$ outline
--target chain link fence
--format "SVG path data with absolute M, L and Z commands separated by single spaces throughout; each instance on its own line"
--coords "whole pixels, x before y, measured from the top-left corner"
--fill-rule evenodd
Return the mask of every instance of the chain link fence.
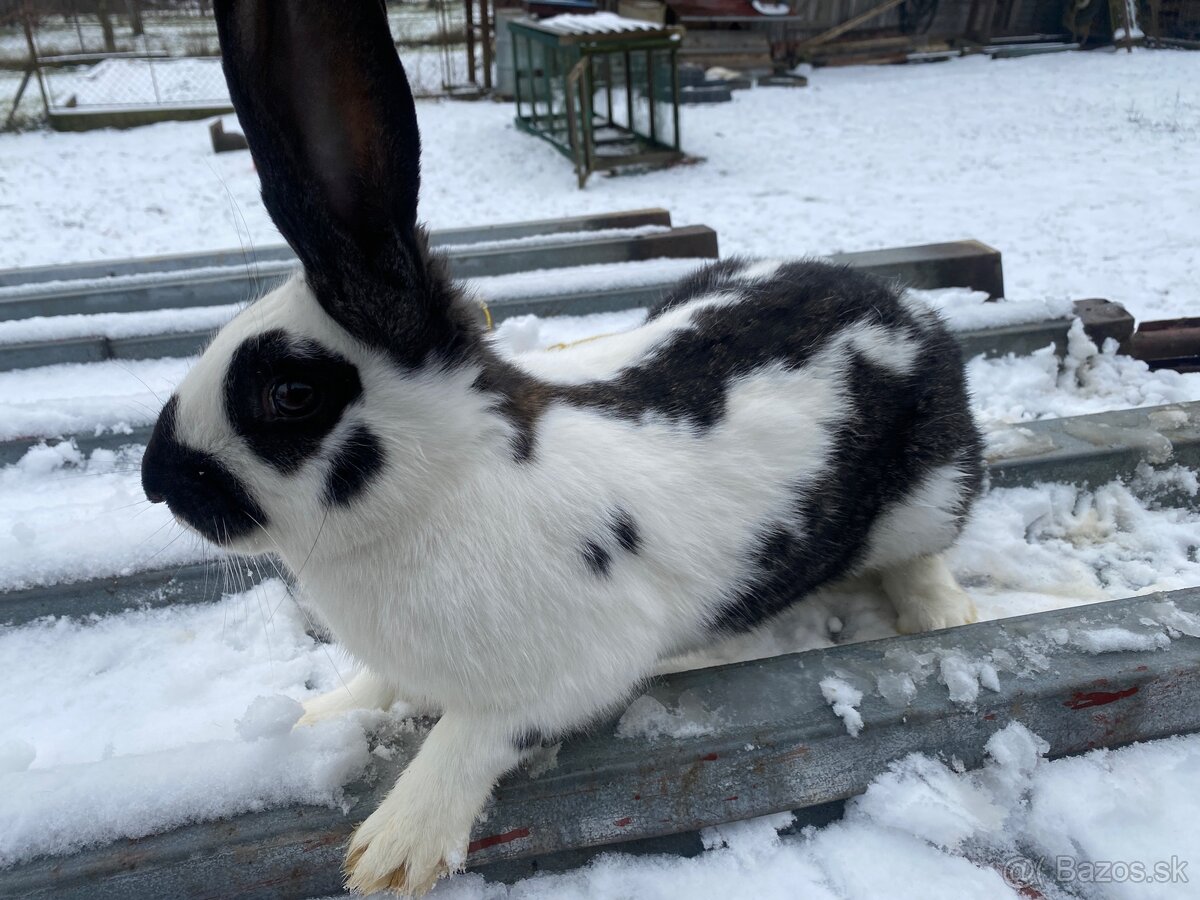
M 230 105 L 221 67 L 216 29 L 209 0 L 38 0 L 0 0 L 0 111 L 8 128 L 35 122 L 43 118 L 97 112 L 153 111 L 154 118 L 219 111 Z M 467 53 L 466 3 L 460 0 L 389 0 L 387 5 L 390 27 L 416 95 L 435 96 L 462 90 L 470 81 Z

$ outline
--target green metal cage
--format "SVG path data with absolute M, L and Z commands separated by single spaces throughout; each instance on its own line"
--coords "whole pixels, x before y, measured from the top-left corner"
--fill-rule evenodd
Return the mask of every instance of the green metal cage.
M 673 164 L 684 157 L 680 144 L 677 54 L 683 30 L 604 14 L 560 16 L 540 21 L 528 19 L 510 21 L 515 73 L 516 126 L 546 140 L 573 161 L 581 188 L 592 172 L 630 167 L 655 167 Z

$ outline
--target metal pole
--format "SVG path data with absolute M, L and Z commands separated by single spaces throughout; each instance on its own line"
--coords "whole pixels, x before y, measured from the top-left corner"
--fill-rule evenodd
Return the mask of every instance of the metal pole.
M 681 149 L 680 124 L 680 114 L 679 77 L 677 59 L 677 46 L 672 46 L 669 52 L 670 64 L 672 76 L 672 107 L 674 138 L 674 149 L 678 151 Z
M 33 19 L 31 8 L 31 3 L 27 2 L 25 6 L 25 14 L 23 18 L 23 27 L 30 56 L 30 63 L 36 74 L 45 112 L 48 118 L 50 113 L 50 103 L 38 57 L 38 53 L 34 36 L 32 23 Z
M 476 74 L 475 45 L 473 0 L 464 0 L 465 18 L 465 34 L 466 38 L 469 78 L 471 84 L 477 84 Z
M 624 70 L 627 106 L 627 126 L 632 133 L 635 129 L 634 106 L 633 98 L 632 77 L 632 60 L 630 50 L 624 51 Z
M 654 93 L 654 82 L 653 59 L 652 51 L 646 50 L 647 78 L 647 87 L 649 107 L 650 129 L 650 139 L 652 143 L 657 143 L 656 99 Z
M 492 46 L 494 23 L 494 19 L 490 13 L 488 4 L 490 0 L 480 0 L 481 9 L 480 28 L 480 38 L 482 45 L 483 82 L 485 90 L 490 91 L 493 85 L 492 76 L 492 63 L 493 59 Z

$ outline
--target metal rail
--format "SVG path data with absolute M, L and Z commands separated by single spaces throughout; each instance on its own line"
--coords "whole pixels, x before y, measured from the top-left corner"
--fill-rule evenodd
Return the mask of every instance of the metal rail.
M 0 298 L 0 321 L 32 317 L 220 305 L 244 302 L 290 271 L 289 260 L 263 259 L 248 267 L 238 260 L 231 271 L 202 274 L 185 270 L 151 271 L 75 284 L 30 283 L 27 290 L 7 287 Z M 664 232 L 622 237 L 592 238 L 573 243 L 485 248 L 467 243 L 447 249 L 454 277 L 469 278 L 541 269 L 664 258 L 717 258 L 717 234 L 704 226 L 689 226 Z M 858 253 L 837 254 L 827 259 L 894 280 L 906 286 L 920 288 L 964 287 L 987 292 L 990 297 L 1003 297 L 1001 253 L 977 241 L 971 240 Z
M 123 276 L 57 285 L 53 282 L 6 288 L 0 296 L 0 320 L 14 320 L 39 316 L 139 311 L 234 304 L 256 297 L 289 275 L 295 263 L 291 260 L 275 260 L 248 266 L 239 264 L 227 270 L 191 270 Z M 718 258 L 717 233 L 704 226 L 689 226 L 642 234 L 588 237 L 576 241 L 546 244 L 535 243 L 500 246 L 469 244 L 448 247 L 445 252 L 451 275 L 460 279 L 502 275 L 535 270 L 669 258 Z
M 1027 486 L 1043 482 L 1064 482 L 1094 487 L 1119 479 L 1131 479 L 1141 465 L 1157 466 L 1182 465 L 1200 469 L 1200 402 L 1132 410 L 1122 410 L 1086 416 L 1044 420 L 1014 427 L 1007 438 L 1002 435 L 993 444 L 1006 450 L 989 458 L 988 474 L 992 487 Z M 133 608 L 216 601 L 224 588 L 219 567 L 205 563 L 166 570 L 66 584 L 51 585 L 0 593 L 0 624 L 20 624 L 45 615 L 81 616 L 110 613 Z M 274 572 L 273 566 L 245 566 L 238 580 L 239 590 L 258 581 L 257 571 Z M 1188 505 L 1192 498 L 1159 497 Z
M 1020 722 L 1049 742 L 1051 758 L 1200 730 L 1200 590 L 1192 589 L 999 620 L 926 635 L 893 638 L 666 676 L 648 692 L 668 709 L 700 705 L 722 723 L 712 734 L 686 739 L 619 738 L 610 724 L 564 741 L 553 767 L 536 777 L 524 770 L 502 780 L 482 822 L 474 828 L 468 866 L 495 877 L 516 877 L 554 863 L 565 850 L 573 863 L 589 848 L 612 847 L 790 809 L 828 811 L 835 802 L 859 793 L 894 759 L 931 748 L 972 768 L 982 765 L 986 740 L 1010 722 Z M 171 897 L 306 898 L 339 892 L 344 844 L 354 826 L 373 810 L 418 747 L 423 734 L 399 736 L 388 761 L 373 757 L 367 772 L 347 789 L 349 811 L 302 805 L 195 825 L 134 841 L 124 840 L 63 858 L 39 859 L 0 873 L 0 897 L 104 900 Z M 981 688 L 973 702 L 951 700 L 935 669 L 913 679 L 914 693 L 907 704 L 884 699 L 879 680 L 908 670 L 896 654 L 988 660 L 998 669 L 996 690 Z M 822 698 L 819 682 L 833 675 L 862 690 L 862 732 L 853 738 Z M 1162 649 L 1097 654 L 1080 648 L 1090 630 L 1117 627 L 1156 640 Z M 1069 638 L 1061 643 L 1047 637 L 1061 628 Z
M 279 244 L 238 249 L 36 267 L 15 268 L 0 270 L 0 287 L 82 279 L 94 279 L 163 272 L 179 272 L 189 269 L 246 265 L 250 266 L 263 262 L 295 259 L 289 246 Z M 528 238 L 536 236 L 655 226 L 671 227 L 670 212 L 660 207 L 583 216 L 430 231 L 430 245 L 439 247 Z
M 197 353 L 207 344 L 212 332 L 189 333 L 117 339 L 95 338 L 0 347 L 0 370 L 31 367 L 23 364 L 84 363 L 115 359 L 157 358 L 169 356 L 185 356 Z M 502 301 L 488 305 L 493 321 L 498 322 L 515 315 L 575 315 L 649 306 L 658 300 L 673 284 L 662 284 L 629 289 Z M 990 356 L 1028 353 L 1052 345 L 1061 353 L 1065 348 L 1071 320 L 1059 319 L 1000 328 L 955 333 L 955 337 L 968 357 L 982 353 Z M 72 439 L 85 453 L 101 448 L 114 450 L 132 444 L 143 444 L 149 439 L 150 427 L 140 426 L 123 433 L 92 433 L 52 436 L 31 436 L 0 442 L 0 465 L 15 463 L 32 447 L 47 440 Z

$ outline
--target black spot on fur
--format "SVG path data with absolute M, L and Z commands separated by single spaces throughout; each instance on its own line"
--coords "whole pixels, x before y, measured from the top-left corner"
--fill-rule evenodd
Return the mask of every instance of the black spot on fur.
M 636 524 L 628 512 L 623 509 L 619 509 L 614 513 L 613 524 L 613 531 L 619 546 L 628 553 L 637 554 L 641 544 L 641 538 Z
M 611 556 L 608 550 L 591 540 L 586 540 L 582 545 L 580 552 L 589 569 L 598 577 L 607 577 L 610 571 L 611 563 Z
M 243 483 L 212 455 L 186 446 L 176 436 L 178 397 L 172 397 L 161 412 L 142 459 L 142 481 L 144 493 L 151 502 L 166 502 L 172 512 L 212 542 L 222 544 L 245 535 L 267 522 L 266 514 Z
M 339 448 L 333 459 L 325 484 L 324 500 L 327 505 L 345 505 L 355 498 L 383 468 L 384 456 L 382 448 L 376 436 L 364 426 L 357 425 Z
M 346 407 L 358 399 L 362 391 L 357 369 L 342 357 L 309 341 L 293 338 L 281 330 L 273 330 L 248 338 L 234 353 L 225 381 L 225 409 L 233 428 L 262 460 L 284 473 L 293 472 L 305 461 L 318 453 L 324 439 L 338 423 Z M 274 384 L 298 381 L 312 386 L 319 394 L 318 404 L 310 414 L 297 418 L 280 417 L 271 414 L 268 398 Z

